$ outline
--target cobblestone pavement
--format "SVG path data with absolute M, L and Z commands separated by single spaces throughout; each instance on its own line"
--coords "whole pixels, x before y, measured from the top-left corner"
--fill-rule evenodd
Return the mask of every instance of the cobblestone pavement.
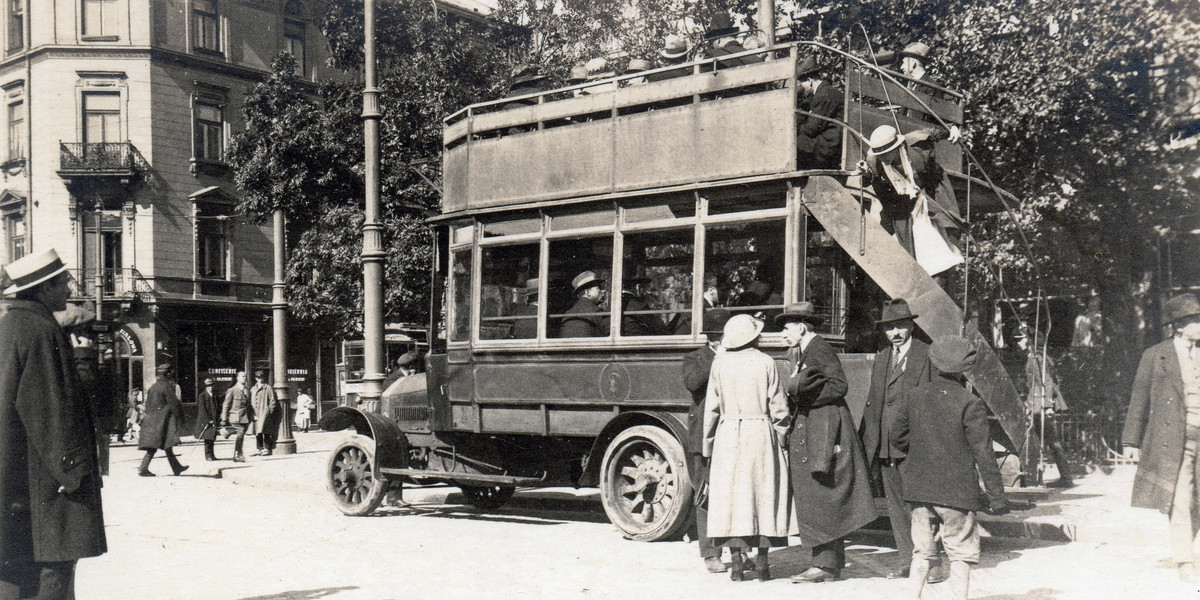
M 789 584 L 785 578 L 807 567 L 805 554 L 797 547 L 772 553 L 774 581 L 736 583 L 705 572 L 693 542 L 638 543 L 622 539 L 594 500 L 594 490 L 520 491 L 512 504 L 490 514 L 457 504 L 462 498 L 446 487 L 406 492 L 410 507 L 382 509 L 371 517 L 352 518 L 340 515 L 325 496 L 321 475 L 327 450 L 340 433 L 298 434 L 299 455 L 253 459 L 244 466 L 225 461 L 206 463 L 201 450 L 186 446 L 180 452 L 192 469 L 182 477 L 138 478 L 133 471 L 139 454 L 131 446 L 113 448 L 112 476 L 105 478 L 104 498 L 110 553 L 80 562 L 77 584 L 80 600 L 138 597 L 190 600 L 389 600 L 460 598 L 772 598 L 839 599 L 903 597 L 903 583 L 881 577 L 895 562 L 885 534 L 856 535 L 848 553 L 850 564 L 845 581 L 803 585 Z M 995 538 L 985 540 L 983 562 L 973 573 L 971 598 L 982 600 L 1058 600 L 1110 598 L 1198 598 L 1200 586 L 1180 584 L 1167 560 L 1165 517 L 1150 515 L 1126 538 L 1067 543 Z M 926 599 L 949 597 L 944 583 L 927 588 Z M 1142 530 L 1154 524 L 1162 535 L 1159 544 Z M 231 455 L 232 447 L 225 441 L 218 446 L 218 456 Z M 152 469 L 170 473 L 160 457 Z M 1111 492 L 1127 496 L 1128 487 Z

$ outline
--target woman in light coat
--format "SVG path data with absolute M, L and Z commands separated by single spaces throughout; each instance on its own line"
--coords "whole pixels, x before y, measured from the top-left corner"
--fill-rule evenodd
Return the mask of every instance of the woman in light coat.
M 783 451 L 790 420 L 788 407 L 774 360 L 754 347 L 763 327 L 763 322 L 745 314 L 734 316 L 725 326 L 721 348 L 713 363 L 705 403 L 703 457 L 711 458 L 709 482 L 708 534 L 716 543 L 730 548 L 733 561 L 731 578 L 736 581 L 744 580 L 744 549 L 752 547 L 759 548 L 751 578 L 769 579 L 768 551 L 771 546 L 787 546 L 787 536 L 797 534 L 797 521 L 790 495 L 787 460 Z

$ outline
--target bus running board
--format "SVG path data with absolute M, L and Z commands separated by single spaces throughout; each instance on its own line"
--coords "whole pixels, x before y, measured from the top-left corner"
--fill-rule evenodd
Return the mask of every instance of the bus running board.
M 457 482 L 505 485 L 537 485 L 545 483 L 546 477 L 519 477 L 515 476 L 449 472 L 444 471 L 417 469 L 389 468 L 379 468 L 381 475 L 400 476 L 422 478 L 434 478 Z

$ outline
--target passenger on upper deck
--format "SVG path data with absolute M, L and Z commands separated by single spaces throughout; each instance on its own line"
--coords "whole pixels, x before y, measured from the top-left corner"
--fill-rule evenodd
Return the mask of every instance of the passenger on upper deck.
M 550 89 L 546 76 L 542 75 L 537 66 L 530 64 L 519 64 L 512 70 L 512 80 L 506 97 L 512 97 L 530 94 Z M 528 98 L 511 102 L 504 105 L 505 109 L 511 108 L 522 105 L 532 105 L 537 104 L 537 100 Z
M 635 58 L 630 60 L 622 74 L 623 75 L 630 75 L 643 72 L 652 69 L 653 65 L 647 60 L 639 58 Z M 644 76 L 625 80 L 625 85 L 632 86 L 641 85 L 647 83 L 647 78 Z
M 942 128 L 918 130 L 901 136 L 892 125 L 881 125 L 871 133 L 868 157 L 870 184 L 881 204 L 881 225 L 893 235 L 910 254 L 916 257 L 912 225 L 913 211 L 921 191 L 927 193 L 929 218 L 948 243 L 957 248 L 960 229 L 963 223 L 951 185 L 945 172 L 936 161 L 935 142 L 942 139 L 957 142 L 959 134 L 956 126 L 948 132 Z
M 571 68 L 565 82 L 567 86 L 574 86 L 586 83 L 588 74 L 587 68 L 584 63 L 578 63 Z M 572 91 L 572 96 L 579 96 L 584 92 L 580 89 Z
M 660 53 L 664 67 L 686 63 L 692 50 L 686 38 L 677 34 L 671 34 L 665 39 L 664 46 Z M 651 74 L 647 76 L 647 80 L 651 82 L 660 81 L 685 76 L 691 73 L 690 69 L 681 68 Z
M 704 39 L 710 43 L 710 47 L 704 50 L 704 58 L 715 58 L 743 52 L 747 50 L 738 40 L 739 30 L 733 26 L 728 14 L 724 12 L 718 12 L 711 21 L 704 35 Z M 729 59 L 717 60 L 717 66 L 721 68 L 727 68 L 763 62 L 764 57 L 760 55 L 752 55 Z
M 606 79 L 613 77 L 617 74 L 610 69 L 607 59 L 600 57 L 596 57 L 586 62 L 587 80 L 590 82 Z M 583 89 L 583 94 L 593 94 L 615 90 L 617 87 L 615 82 L 607 82 L 607 83 L 589 86 Z
M 907 45 L 900 53 L 901 58 L 900 69 L 903 74 L 918 80 L 925 80 L 926 73 L 925 64 L 931 49 L 928 45 L 921 42 L 914 42 Z
M 577 299 L 574 305 L 567 311 L 560 330 L 560 337 L 566 338 L 606 336 L 609 330 L 609 321 L 604 304 L 605 291 L 603 287 L 605 280 L 596 277 L 594 271 L 584 271 L 573 279 L 572 284 Z
M 841 129 L 837 123 L 822 119 L 817 116 L 805 115 L 798 120 L 796 141 L 797 147 L 799 168 L 837 168 L 841 149 Z M 819 66 L 815 58 L 810 55 L 798 64 L 796 76 L 802 90 L 810 98 L 808 112 L 824 117 L 841 120 L 844 112 L 844 92 L 821 79 L 823 68 Z

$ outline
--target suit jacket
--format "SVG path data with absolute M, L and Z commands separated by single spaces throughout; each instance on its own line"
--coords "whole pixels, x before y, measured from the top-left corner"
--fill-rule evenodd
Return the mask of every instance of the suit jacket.
M 563 319 L 559 337 L 567 338 L 582 337 L 600 337 L 607 336 L 609 331 L 609 320 L 607 316 L 603 316 L 595 313 L 608 313 L 589 298 L 581 297 L 576 302 L 565 314 L 578 316 L 568 316 Z
M 703 449 L 703 416 L 704 406 L 712 364 L 716 356 L 715 351 L 706 343 L 703 347 L 684 356 L 682 363 L 682 374 L 684 386 L 691 392 L 693 403 L 689 408 L 688 415 L 688 430 L 687 451 L 691 454 L 701 454 Z
M 814 117 L 805 115 L 799 122 L 797 129 L 797 147 L 799 152 L 806 154 L 818 162 L 811 167 L 836 167 L 837 159 L 840 155 L 842 138 L 841 129 L 837 124 Z M 810 104 L 809 112 L 819 115 L 840 120 L 843 116 L 845 99 L 843 91 L 829 84 L 822 82 L 818 87 Z
M 216 431 L 221 414 L 221 407 L 212 394 L 206 389 L 199 394 L 197 401 L 197 414 L 194 426 L 195 438 L 211 441 L 216 439 Z
M 521 307 L 516 311 L 516 315 L 526 317 L 532 316 L 534 318 L 520 318 L 515 320 L 511 332 L 511 338 L 518 339 L 533 339 L 537 337 L 537 318 L 538 308 L 536 304 L 528 304 Z
M 49 310 L 39 303 L 23 300 L 12 300 L 8 311 L 0 320 L 0 456 L 5 457 L 0 462 L 0 561 L 5 563 L 70 561 L 101 554 L 107 550 L 102 511 L 94 413 L 81 391 L 71 345 Z
M 986 408 L 981 400 L 967 392 L 959 382 L 940 375 L 933 380 L 919 386 L 904 396 L 894 424 L 896 433 L 895 446 L 907 455 L 901 474 L 903 481 L 903 499 L 909 502 L 926 503 L 972 511 L 984 510 L 978 482 L 982 478 L 991 505 L 1004 497 L 1002 479 L 993 454 Z
M 221 417 L 221 422 L 232 424 L 247 424 L 254 420 L 254 413 L 248 390 L 243 386 L 236 384 L 226 392 L 222 406 Z
M 932 380 L 932 369 L 928 357 L 929 345 L 923 341 L 913 338 L 905 362 L 905 369 L 899 372 L 892 368 L 892 359 L 893 347 L 890 346 L 876 353 L 872 369 L 871 380 L 859 433 L 868 461 L 880 456 L 882 450 L 894 440 L 885 439 L 884 433 L 891 427 L 884 427 L 883 417 L 885 404 L 894 404 L 907 392 L 922 384 Z M 903 458 L 902 454 L 891 458 Z
M 1184 388 L 1178 356 L 1172 338 L 1150 348 L 1143 353 L 1134 381 L 1122 438 L 1123 445 L 1141 448 L 1141 455 L 1133 486 L 1132 506 L 1157 509 L 1166 513 L 1171 506 L 1181 463 L 1186 434 L 1186 412 Z

